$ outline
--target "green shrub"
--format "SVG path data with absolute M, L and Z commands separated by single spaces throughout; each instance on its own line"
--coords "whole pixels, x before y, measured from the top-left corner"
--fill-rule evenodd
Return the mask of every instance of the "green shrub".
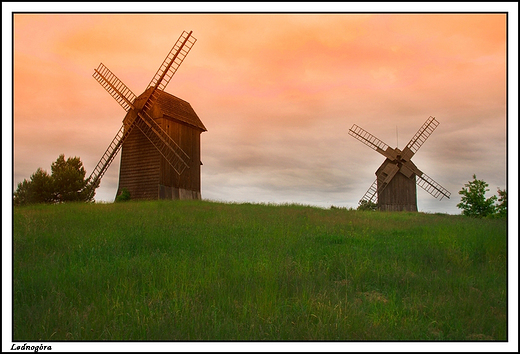
M 473 181 L 469 181 L 459 193 L 461 196 L 461 202 L 456 206 L 462 210 L 462 214 L 468 216 L 481 218 L 491 216 L 495 213 L 496 209 L 494 204 L 497 199 L 496 195 L 486 199 L 485 194 L 490 189 L 486 188 L 490 185 L 482 180 L 477 180 L 475 173 L 473 176 Z
M 130 192 L 125 188 L 122 188 L 122 189 L 119 195 L 117 196 L 115 201 L 118 202 L 122 202 L 130 200 L 131 198 Z
M 364 211 L 377 211 L 378 209 L 378 205 L 375 203 L 370 201 L 362 200 L 359 205 L 357 209 L 357 210 Z

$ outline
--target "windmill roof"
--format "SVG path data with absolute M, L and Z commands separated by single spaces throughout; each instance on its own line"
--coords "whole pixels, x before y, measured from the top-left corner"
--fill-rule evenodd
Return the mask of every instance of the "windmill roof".
M 156 104 L 161 110 L 163 115 L 185 123 L 200 129 L 203 131 L 207 130 L 200 119 L 195 112 L 189 103 L 179 98 L 164 91 L 160 91 L 160 95 L 158 96 Z

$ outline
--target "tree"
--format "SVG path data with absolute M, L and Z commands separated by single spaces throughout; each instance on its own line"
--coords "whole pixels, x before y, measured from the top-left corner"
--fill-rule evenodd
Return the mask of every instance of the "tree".
M 26 180 L 28 179 L 24 179 L 23 182 L 18 183 L 17 189 L 14 193 L 14 196 L 13 201 L 15 205 L 24 205 L 29 203 L 29 191 L 31 184 L 32 183 Z
M 505 190 L 500 190 L 500 188 L 497 188 L 498 198 L 498 203 L 496 207 L 497 215 L 499 217 L 507 217 L 507 191 Z
M 85 180 L 86 172 L 81 161 L 78 157 L 70 158 L 66 160 L 62 153 L 55 162 L 51 166 L 52 175 L 50 175 L 44 170 L 40 168 L 31 176 L 29 181 L 24 178 L 24 181 L 18 184 L 17 189 L 14 193 L 13 201 L 15 205 L 21 205 L 39 203 L 57 203 L 75 201 L 93 201 L 93 192 L 90 197 L 86 187 L 89 179 Z
M 51 176 L 45 170 L 38 168 L 36 172 L 32 174 L 29 181 L 24 178 L 24 181 L 18 184 L 18 188 L 14 194 L 14 205 L 20 205 L 38 203 L 53 203 L 53 184 Z
M 85 188 L 87 184 L 85 177 L 86 172 L 81 161 L 78 157 L 70 158 L 66 160 L 62 153 L 55 162 L 51 166 L 53 183 L 54 199 L 56 203 L 74 201 L 85 201 L 87 196 L 87 192 Z
M 490 185 L 483 181 L 476 179 L 475 173 L 473 176 L 473 181 L 469 181 L 459 193 L 461 196 L 461 202 L 456 206 L 462 210 L 463 215 L 474 217 L 485 217 L 493 215 L 495 212 L 495 207 L 494 202 L 498 199 L 495 195 L 486 199 L 484 194 L 490 190 L 486 188 Z

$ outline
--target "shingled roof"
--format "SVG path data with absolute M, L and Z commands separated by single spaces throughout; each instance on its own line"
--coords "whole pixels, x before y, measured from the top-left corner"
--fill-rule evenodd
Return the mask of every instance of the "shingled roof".
M 160 91 L 160 95 L 158 96 L 156 104 L 160 109 L 163 115 L 182 122 L 207 132 L 207 130 L 200 119 L 195 112 L 189 103 L 183 100 L 164 91 Z

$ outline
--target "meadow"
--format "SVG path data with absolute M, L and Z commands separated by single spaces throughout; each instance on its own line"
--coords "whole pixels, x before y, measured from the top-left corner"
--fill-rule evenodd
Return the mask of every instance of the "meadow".
M 336 341 L 507 341 L 507 223 L 505 219 L 475 219 L 457 215 L 394 212 L 365 212 L 338 208 L 324 209 L 298 205 L 239 204 L 206 201 L 130 201 L 125 203 L 40 205 L 13 208 L 13 341 L 109 340 L 192 341 L 279 341 Z

